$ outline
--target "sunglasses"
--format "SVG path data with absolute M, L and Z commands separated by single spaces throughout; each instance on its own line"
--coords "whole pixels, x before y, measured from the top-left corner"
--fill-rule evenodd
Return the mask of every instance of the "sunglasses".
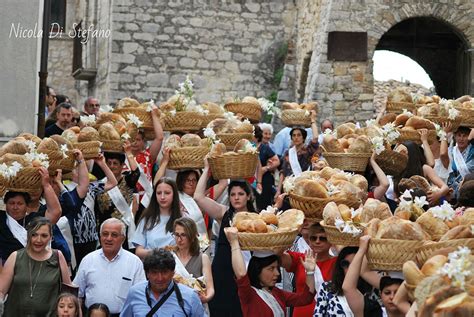
M 182 238 L 180 239 L 185 238 L 187 237 L 186 233 L 173 233 L 173 236 L 177 239 Z
M 323 236 L 310 236 L 309 239 L 311 242 L 316 242 L 318 240 L 321 242 L 328 242 L 327 237 Z
M 344 269 L 344 268 L 348 268 L 350 266 L 350 262 L 348 260 L 344 259 L 340 262 L 340 267 Z
M 89 104 L 90 107 L 100 107 L 100 104 Z

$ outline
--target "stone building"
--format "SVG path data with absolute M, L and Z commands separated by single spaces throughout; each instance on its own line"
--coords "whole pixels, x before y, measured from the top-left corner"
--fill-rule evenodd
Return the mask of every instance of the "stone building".
M 372 56 L 375 50 L 384 49 L 395 51 L 411 57 L 427 71 L 440 95 L 448 98 L 474 92 L 474 65 L 472 61 L 474 34 L 474 0 L 458 0 L 413 1 L 405 0 L 153 0 L 64 0 L 66 4 L 66 22 L 63 36 L 51 40 L 49 68 L 51 85 L 72 97 L 79 106 L 88 95 L 95 95 L 105 104 L 126 96 L 162 101 L 172 95 L 178 84 L 189 74 L 194 80 L 198 101 L 222 102 L 229 97 L 252 95 L 259 97 L 278 93 L 278 100 L 302 101 L 315 100 L 320 104 L 321 117 L 329 117 L 338 122 L 350 119 L 362 120 L 373 116 L 374 81 Z M 97 30 L 86 38 L 73 38 L 66 33 L 75 27 L 77 31 L 79 22 L 83 30 Z M 102 30 L 111 30 L 109 34 L 98 34 Z

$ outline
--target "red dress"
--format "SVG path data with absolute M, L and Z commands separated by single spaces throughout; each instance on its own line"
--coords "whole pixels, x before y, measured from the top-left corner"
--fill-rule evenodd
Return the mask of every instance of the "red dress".
M 273 313 L 269 306 L 265 303 L 257 293 L 251 286 L 248 274 L 243 277 L 236 280 L 242 311 L 244 317 L 273 317 Z M 278 302 L 286 315 L 286 306 L 301 306 L 306 305 L 314 301 L 314 294 L 310 292 L 308 287 L 306 286 L 300 292 L 294 293 L 285 291 L 278 288 L 274 287 L 271 292 Z
M 154 162 L 151 161 L 150 151 L 148 147 L 147 149 L 137 154 L 135 157 L 136 162 L 138 163 L 149 181 L 152 182 L 152 174 L 153 166 Z M 140 194 L 140 199 L 144 192 L 144 189 L 139 182 L 138 184 L 137 182 L 136 188 L 137 190 Z
M 297 292 L 302 291 L 300 290 L 306 286 L 306 272 L 304 267 L 301 262 L 300 257 L 304 260 L 305 256 L 303 253 L 288 251 L 288 253 L 292 259 L 292 265 L 287 271 L 295 274 L 296 284 L 295 282 Z M 329 259 L 324 261 L 317 261 L 317 264 L 322 274 L 324 281 L 329 281 L 332 277 L 332 271 L 336 261 L 338 257 L 333 257 Z M 315 299 L 308 305 L 300 307 L 295 307 L 293 313 L 293 317 L 302 317 L 313 316 L 315 305 Z

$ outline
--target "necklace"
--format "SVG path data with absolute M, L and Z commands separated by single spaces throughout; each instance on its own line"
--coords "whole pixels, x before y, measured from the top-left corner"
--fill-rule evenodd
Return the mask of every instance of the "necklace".
M 29 258 L 29 263 L 28 261 L 29 267 L 29 272 L 30 290 L 30 298 L 33 298 L 33 294 L 35 289 L 37 285 L 38 279 L 42 269 L 43 263 L 43 261 L 41 262 L 39 270 L 35 281 L 33 285 L 32 276 L 32 271 L 31 258 Z

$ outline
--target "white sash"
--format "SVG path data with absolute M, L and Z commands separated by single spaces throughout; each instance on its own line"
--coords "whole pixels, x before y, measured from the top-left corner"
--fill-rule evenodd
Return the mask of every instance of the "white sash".
M 6 218 L 6 223 L 11 232 L 15 238 L 16 239 L 25 247 L 26 247 L 27 241 L 27 230 L 22 226 L 12 217 L 6 211 L 7 220 Z
M 106 193 L 109 195 L 117 210 L 121 213 L 122 217 L 122 221 L 127 225 L 128 229 L 128 233 L 127 235 L 129 243 L 129 247 L 132 248 L 134 247 L 131 242 L 135 229 L 134 217 L 130 207 L 117 186 L 115 186 Z
M 293 174 L 298 177 L 302 172 L 302 169 L 299 163 L 297 153 L 295 146 L 294 146 L 289 149 L 289 161 Z
M 252 287 L 256 292 L 259 297 L 263 300 L 272 311 L 274 317 L 283 317 L 285 316 L 284 312 L 282 308 L 276 299 L 271 293 L 261 289 L 256 288 L 252 286 Z
M 324 279 L 322 275 L 322 273 L 317 264 L 315 267 L 314 274 L 315 290 L 318 290 L 320 286 L 324 283 Z M 315 295 L 315 299 L 317 296 L 317 292 Z
M 76 265 L 75 253 L 74 251 L 73 238 L 71 228 L 69 224 L 69 222 L 66 216 L 63 216 L 58 220 L 57 225 L 66 241 L 71 252 L 71 265 L 72 269 L 75 269 Z
M 186 279 L 189 279 L 193 277 L 193 275 L 189 273 L 179 258 L 175 253 L 176 252 L 171 252 L 173 256 L 175 259 L 176 264 L 175 269 L 175 274 L 179 274 L 181 276 Z
M 150 201 L 151 196 L 152 198 L 153 192 L 153 188 L 150 182 L 146 176 L 146 175 L 140 165 L 140 164 L 137 163 L 138 168 L 140 172 L 138 183 L 142 186 L 145 192 L 140 203 L 146 208 L 149 205 Z M 125 161 L 125 163 L 129 170 L 131 170 L 130 168 L 130 164 L 127 157 Z
M 464 158 L 457 145 L 453 147 L 453 158 L 455 162 L 456 166 L 462 177 L 465 177 L 465 175 L 469 174 L 469 170 L 464 159 Z M 468 149 L 465 149 L 466 153 Z
M 179 198 L 186 210 L 189 215 L 189 218 L 193 219 L 196 223 L 199 235 L 207 237 L 207 231 L 205 223 L 204 218 L 201 211 L 196 203 L 192 197 L 183 192 L 179 192 Z
M 354 315 L 348 304 L 347 300 L 346 300 L 345 296 L 337 296 L 337 298 L 344 311 L 346 315 L 346 317 L 354 317 Z
M 95 204 L 94 200 L 89 193 L 89 191 L 88 191 L 83 201 L 83 204 L 93 212 L 94 212 L 94 204 Z M 70 183 L 63 185 L 69 190 L 67 191 L 71 191 L 78 186 L 79 185 L 71 181 Z

